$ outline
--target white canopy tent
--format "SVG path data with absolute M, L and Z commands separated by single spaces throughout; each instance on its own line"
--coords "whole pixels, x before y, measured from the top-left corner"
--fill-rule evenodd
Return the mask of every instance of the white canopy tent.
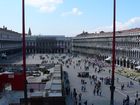
M 109 57 L 104 60 L 106 61 L 111 61 L 111 59 L 113 58 Z
M 140 65 L 135 67 L 136 69 L 140 69 Z

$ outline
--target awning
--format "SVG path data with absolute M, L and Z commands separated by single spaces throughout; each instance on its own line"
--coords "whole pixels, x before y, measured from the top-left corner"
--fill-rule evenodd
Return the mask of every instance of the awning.
M 104 60 L 106 61 L 110 61 L 111 59 L 111 57 L 109 57 Z
M 140 65 L 135 67 L 136 69 L 140 69 Z
M 43 69 L 46 67 L 41 65 L 41 66 L 38 68 Z
M 47 70 L 51 72 L 49 73 L 54 73 L 54 68 L 51 68 Z
M 45 89 L 48 90 L 51 88 L 52 81 L 48 81 L 47 83 L 46 81 Z
M 5 72 L 2 73 L 4 74 L 14 74 L 14 72 L 5 71 Z

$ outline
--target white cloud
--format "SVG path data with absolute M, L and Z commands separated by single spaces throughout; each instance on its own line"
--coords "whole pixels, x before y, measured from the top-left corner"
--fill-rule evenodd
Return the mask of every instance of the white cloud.
M 74 8 L 70 11 L 62 13 L 62 16 L 73 15 L 78 15 L 78 16 L 83 14 L 83 12 L 81 12 L 78 8 Z
M 126 23 L 127 26 L 134 27 L 138 27 L 136 26 L 140 27 L 140 17 L 135 17 L 131 19 L 127 22 Z
M 42 12 L 49 12 L 47 13 L 55 11 L 57 6 L 58 5 L 63 3 L 63 0 L 27 0 L 25 1 L 26 5 L 28 5 L 34 7 L 38 9 Z
M 131 28 L 140 27 L 140 17 L 135 17 L 128 20 L 128 21 L 123 23 L 121 22 L 116 22 L 116 30 L 118 31 L 119 30 L 123 30 Z M 96 28 L 97 29 L 93 30 L 98 32 L 103 30 L 104 31 L 109 32 L 107 31 L 111 31 L 114 29 L 112 27 L 114 26 L 112 25 L 108 26 L 104 26 Z

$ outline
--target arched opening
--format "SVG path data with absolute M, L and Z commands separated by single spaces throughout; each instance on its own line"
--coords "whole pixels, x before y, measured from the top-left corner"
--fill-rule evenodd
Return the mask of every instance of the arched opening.
M 123 62 L 121 58 L 120 61 L 120 66 L 122 66 Z
M 126 67 L 126 60 L 124 58 L 123 62 L 123 66 Z
M 117 65 L 119 65 L 119 59 L 117 59 Z
M 130 61 L 129 60 L 125 61 L 127 62 L 127 68 L 130 68 Z
M 134 65 L 132 61 L 131 64 L 131 69 L 133 69 Z

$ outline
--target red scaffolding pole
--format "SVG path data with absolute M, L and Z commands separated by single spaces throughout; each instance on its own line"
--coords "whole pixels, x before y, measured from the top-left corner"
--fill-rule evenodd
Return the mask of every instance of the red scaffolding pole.
M 24 90 L 24 95 L 25 101 L 25 105 L 27 105 L 27 86 L 26 82 L 27 84 L 26 75 L 26 51 L 25 38 L 25 4 L 24 0 L 22 0 L 22 49 L 23 63 L 23 68 L 24 82 L 24 87 L 25 85 Z
M 116 0 L 114 0 L 113 5 L 113 33 L 112 46 L 112 76 L 110 90 L 111 90 L 111 94 L 110 105 L 114 105 L 114 89 L 115 91 L 114 81 L 115 73 L 114 75 L 115 71 L 115 57 L 116 59 L 115 54 L 115 38 L 116 24 Z

